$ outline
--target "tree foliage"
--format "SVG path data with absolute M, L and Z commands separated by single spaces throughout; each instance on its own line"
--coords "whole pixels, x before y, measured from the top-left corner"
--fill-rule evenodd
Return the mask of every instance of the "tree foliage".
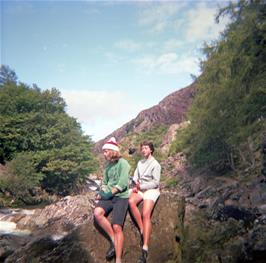
M 16 84 L 17 82 L 17 76 L 15 72 L 6 65 L 1 65 L 0 68 L 0 86 L 4 85 L 5 84 L 12 83 Z
M 234 168 L 235 162 L 239 149 L 239 144 L 245 141 L 251 135 L 263 129 L 265 125 L 266 107 L 266 70 L 265 66 L 266 56 L 266 8 L 265 1 L 259 0 L 254 1 L 240 1 L 236 3 L 232 3 L 225 8 L 220 10 L 217 20 L 224 15 L 229 15 L 233 21 L 226 29 L 219 40 L 209 45 L 206 44 L 203 50 L 207 59 L 201 62 L 202 73 L 197 82 L 198 92 L 189 113 L 189 118 L 191 121 L 191 125 L 187 131 L 184 141 L 189 150 L 191 159 L 196 165 L 213 167 Z
M 53 88 L 50 90 L 41 91 L 35 84 L 31 87 L 23 83 L 18 83 L 14 81 L 5 81 L 0 86 L 0 163 L 8 165 L 10 175 L 0 181 L 0 189 L 14 193 L 19 193 L 18 188 L 15 192 L 16 186 L 23 185 L 22 189 L 24 193 L 37 186 L 51 193 L 67 194 L 73 190 L 76 186 L 84 181 L 86 176 L 97 168 L 97 163 L 92 153 L 92 142 L 90 137 L 83 135 L 79 123 L 65 112 L 65 102 L 57 89 Z M 7 75 L 2 70 L 8 68 L 7 66 L 1 66 L 1 75 Z

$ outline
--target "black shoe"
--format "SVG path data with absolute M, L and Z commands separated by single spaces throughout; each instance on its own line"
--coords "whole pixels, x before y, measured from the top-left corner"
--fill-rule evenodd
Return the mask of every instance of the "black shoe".
M 147 250 L 142 249 L 142 254 L 138 261 L 138 263 L 146 263 L 147 262 L 148 252 Z
M 114 245 L 112 242 L 109 248 L 106 253 L 106 259 L 107 261 L 111 261 L 115 256 L 115 250 Z

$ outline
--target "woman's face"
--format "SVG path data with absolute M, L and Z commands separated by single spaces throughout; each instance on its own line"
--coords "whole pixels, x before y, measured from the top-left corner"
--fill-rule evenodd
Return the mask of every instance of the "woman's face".
M 150 147 L 147 145 L 143 145 L 141 148 L 141 152 L 144 157 L 147 158 L 151 155 L 152 152 L 151 151 Z
M 108 149 L 104 149 L 103 152 L 103 154 L 106 160 L 110 161 L 112 158 L 112 151 Z

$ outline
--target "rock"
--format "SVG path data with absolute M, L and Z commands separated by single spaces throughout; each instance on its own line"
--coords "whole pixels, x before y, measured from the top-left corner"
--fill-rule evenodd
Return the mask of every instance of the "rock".
M 36 232 L 44 232 L 45 228 L 46 233 L 59 234 L 66 231 L 68 232 L 76 226 L 81 224 L 90 217 L 92 219 L 92 210 L 95 193 L 88 192 L 86 195 L 68 196 L 53 204 L 47 206 L 43 209 L 36 209 L 34 214 L 25 216 L 17 222 L 17 227 L 22 229 L 26 228 Z
M 41 256 L 44 255 L 52 250 L 56 245 L 56 241 L 53 240 L 49 237 L 43 237 L 34 240 L 28 243 L 26 246 L 19 249 L 14 253 L 6 259 L 5 263 L 13 263 L 17 262 L 21 263 L 32 262 L 44 262 L 42 261 L 41 260 Z
M 30 237 L 26 236 L 18 236 L 9 234 L 5 234 L 0 236 L 0 262 L 1 262 L 7 258 L 7 257 L 13 253 L 14 253 L 14 251 L 22 246 L 23 246 L 30 241 Z
M 62 239 L 57 241 L 54 240 L 50 237 L 42 237 L 31 242 L 8 257 L 7 263 L 25 263 L 30 261 L 40 263 L 49 262 L 58 263 L 56 262 L 72 263 L 76 262 L 83 263 L 100 263 L 105 262 L 105 253 L 110 244 L 103 235 L 99 233 L 90 216 L 86 222 L 78 226 Z M 177 241 L 183 238 L 182 227 L 180 221 L 184 215 L 184 205 L 180 212 L 179 205 L 182 203 L 177 195 L 170 193 L 162 193 L 156 206 L 152 218 L 152 224 L 153 228 L 150 242 L 149 253 L 149 262 L 152 263 L 164 262 L 177 257 Z M 136 262 L 141 252 L 139 233 L 128 213 L 125 224 L 124 229 L 125 240 L 123 254 L 123 262 L 132 263 Z
M 169 126 L 168 131 L 167 131 L 162 140 L 162 145 L 161 143 L 160 149 L 161 153 L 166 154 L 168 154 L 171 144 L 174 140 L 178 131 L 178 130 L 182 129 L 186 127 L 190 124 L 190 121 L 184 121 L 186 122 L 179 123 L 175 123 Z
M 249 226 L 252 225 L 257 216 L 256 215 L 254 212 L 255 211 L 252 211 L 243 207 L 236 206 L 230 205 L 226 205 L 219 208 L 218 208 L 215 219 L 223 221 L 228 219 L 229 218 L 233 218 L 236 220 L 241 220 L 243 221 L 245 225 Z

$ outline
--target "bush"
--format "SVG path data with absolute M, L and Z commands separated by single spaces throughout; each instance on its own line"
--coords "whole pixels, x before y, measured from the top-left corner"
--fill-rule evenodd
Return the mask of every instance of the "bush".
M 40 183 L 43 178 L 43 174 L 36 172 L 33 155 L 30 153 L 20 153 L 11 161 L 7 165 L 7 169 L 4 175 L 1 179 L 0 184 L 2 191 L 6 191 L 10 193 L 15 199 L 22 201 L 25 203 L 29 203 L 34 202 L 31 193 L 36 188 L 40 187 Z

